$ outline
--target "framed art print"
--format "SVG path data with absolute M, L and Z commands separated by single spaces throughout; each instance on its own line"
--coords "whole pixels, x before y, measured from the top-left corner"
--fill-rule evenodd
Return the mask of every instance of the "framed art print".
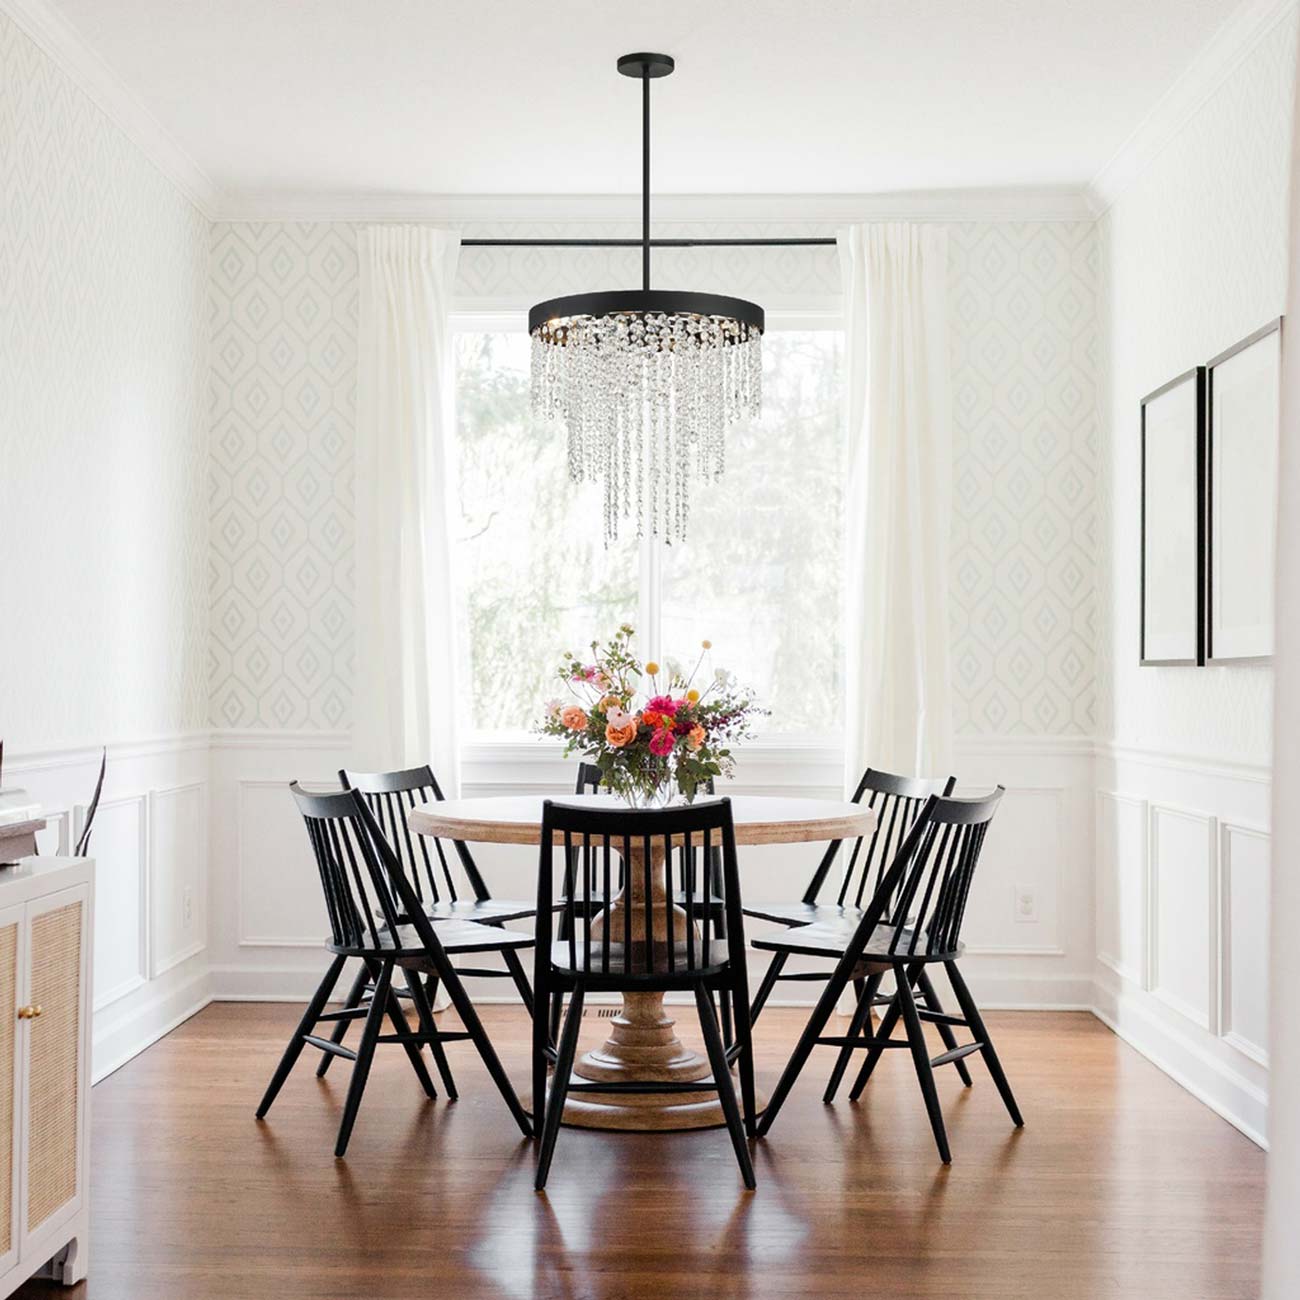
M 1280 424 L 1281 319 L 1260 329 L 1208 363 L 1207 386 L 1207 543 L 1205 652 L 1209 663 L 1268 657 L 1272 655 L 1275 530 L 1277 510 L 1277 470 Z
M 1148 395 L 1141 402 L 1141 504 L 1140 663 L 1144 665 L 1197 665 L 1203 662 L 1204 551 L 1202 509 L 1206 413 L 1206 368 L 1197 366 Z

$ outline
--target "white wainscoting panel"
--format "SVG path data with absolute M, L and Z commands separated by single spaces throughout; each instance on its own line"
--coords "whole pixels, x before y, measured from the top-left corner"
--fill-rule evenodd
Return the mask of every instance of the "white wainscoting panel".
M 94 1008 L 96 1013 L 140 987 L 149 979 L 148 932 L 148 792 L 101 799 L 93 824 L 89 853 L 96 861 L 96 897 L 94 957 Z M 76 807 L 77 834 L 85 824 L 86 805 Z
M 1066 858 L 1064 847 L 1064 786 L 1029 787 L 1009 785 L 987 835 L 970 894 L 963 926 L 963 938 L 969 956 L 988 955 L 1064 956 L 1058 921 Z
M 1257 1143 L 1266 1143 L 1268 1090 L 1264 1030 L 1266 1021 L 1267 867 L 1270 772 L 1266 766 L 1206 755 L 1104 744 L 1097 746 L 1095 765 L 1097 797 L 1095 1013 L 1136 1049 Z
M 1118 975 L 1139 985 L 1144 982 L 1146 965 L 1147 901 L 1147 801 L 1107 791 L 1098 791 L 1096 805 L 1096 891 L 1098 959 Z
M 1267 1066 L 1269 1000 L 1268 991 L 1269 952 L 1270 838 L 1266 830 L 1225 822 L 1220 825 L 1219 959 L 1219 1030 L 1224 1040 L 1261 1065 Z
M 150 792 L 149 815 L 150 838 L 151 978 L 157 977 L 203 951 L 206 946 L 207 887 L 205 875 L 207 829 L 204 786 L 198 782 Z
M 1202 1028 L 1214 1033 L 1217 1011 L 1217 981 L 1215 973 L 1217 890 L 1216 824 L 1213 816 L 1154 803 L 1150 810 L 1149 885 L 1150 911 L 1148 985 L 1154 996 Z
M 302 819 L 285 780 L 241 779 L 236 781 L 237 857 L 237 941 L 239 948 L 310 948 L 321 951 L 324 936 L 330 931 L 319 876 Z

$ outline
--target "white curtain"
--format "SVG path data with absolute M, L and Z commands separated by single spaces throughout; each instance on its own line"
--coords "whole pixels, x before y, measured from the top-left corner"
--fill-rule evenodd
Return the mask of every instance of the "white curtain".
M 449 530 L 453 390 L 450 304 L 459 250 L 458 233 L 429 227 L 380 226 L 360 231 L 360 298 L 356 475 L 357 533 L 356 559 L 357 621 L 353 747 L 358 766 L 384 769 L 430 763 L 449 798 L 458 790 L 458 750 L 456 732 L 455 628 Z
M 1300 716 L 1300 103 L 1292 140 L 1290 235 L 1290 273 L 1283 341 L 1275 620 L 1270 928 L 1269 1157 L 1263 1276 L 1264 1300 L 1291 1300 L 1300 1295 L 1300 1253 L 1296 1247 L 1296 1225 L 1300 1218 L 1300 948 L 1294 940 L 1300 917 L 1300 805 L 1294 795 L 1300 780 L 1300 744 L 1296 736 L 1296 721 Z
M 952 707 L 948 589 L 951 482 L 951 397 L 947 305 L 947 231 L 940 226 L 887 223 L 849 227 L 837 234 L 844 279 L 848 362 L 846 386 L 848 452 L 845 509 L 846 784 L 852 789 L 866 765 L 906 774 L 949 775 L 952 759 Z

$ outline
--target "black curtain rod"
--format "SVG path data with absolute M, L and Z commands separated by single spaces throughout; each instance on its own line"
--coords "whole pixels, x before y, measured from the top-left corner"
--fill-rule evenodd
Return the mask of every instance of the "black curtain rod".
M 657 248 L 835 246 L 835 237 L 721 238 L 650 239 L 649 247 Z M 571 239 L 521 238 L 515 239 L 470 238 L 461 240 L 461 247 L 519 247 L 590 248 L 643 248 L 643 239 Z

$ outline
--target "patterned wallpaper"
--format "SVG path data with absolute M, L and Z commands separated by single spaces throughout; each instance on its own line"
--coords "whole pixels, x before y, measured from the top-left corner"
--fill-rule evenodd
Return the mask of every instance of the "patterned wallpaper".
M 984 734 L 1090 732 L 1093 724 L 1096 296 L 1096 242 L 1090 223 L 977 224 L 954 226 L 950 293 L 955 396 L 954 657 L 958 730 Z M 345 224 L 235 224 L 214 226 L 212 244 L 212 594 L 211 713 L 214 726 L 340 728 L 349 725 L 352 651 L 351 454 L 354 411 L 356 300 L 355 229 Z M 839 267 L 835 249 L 665 251 L 656 262 L 656 283 L 717 289 L 755 297 L 771 310 L 838 309 Z M 518 309 L 542 297 L 636 279 L 636 253 L 623 250 L 466 249 L 459 270 L 458 310 Z M 559 227 L 476 228 L 477 235 L 557 235 Z M 752 226 L 744 235 L 791 233 L 785 226 Z M 696 235 L 727 233 L 695 226 Z
M 1267 764 L 1270 758 L 1272 672 L 1266 664 L 1197 669 L 1138 667 L 1139 400 L 1166 380 L 1219 352 L 1285 309 L 1288 157 L 1297 21 L 1295 10 L 1268 34 L 1098 224 L 1106 344 L 1101 379 L 1102 408 L 1106 416 L 1100 468 L 1099 625 L 1100 735 L 1126 743 Z
M 347 226 L 317 225 L 215 225 L 211 245 L 211 638 L 209 666 L 211 721 L 214 726 L 335 729 L 349 724 L 353 643 L 353 466 L 358 272 L 355 236 Z
M 950 230 L 950 303 L 954 406 L 954 506 L 951 583 L 956 728 L 959 733 L 1092 734 L 1095 723 L 1095 564 L 1097 412 L 1097 248 L 1093 223 L 959 224 Z
M 206 726 L 209 706 L 204 667 L 207 644 L 207 463 L 208 223 L 9 17 L 0 14 L 0 430 L 0 604 L 0 725 L 11 751 L 125 739 Z

